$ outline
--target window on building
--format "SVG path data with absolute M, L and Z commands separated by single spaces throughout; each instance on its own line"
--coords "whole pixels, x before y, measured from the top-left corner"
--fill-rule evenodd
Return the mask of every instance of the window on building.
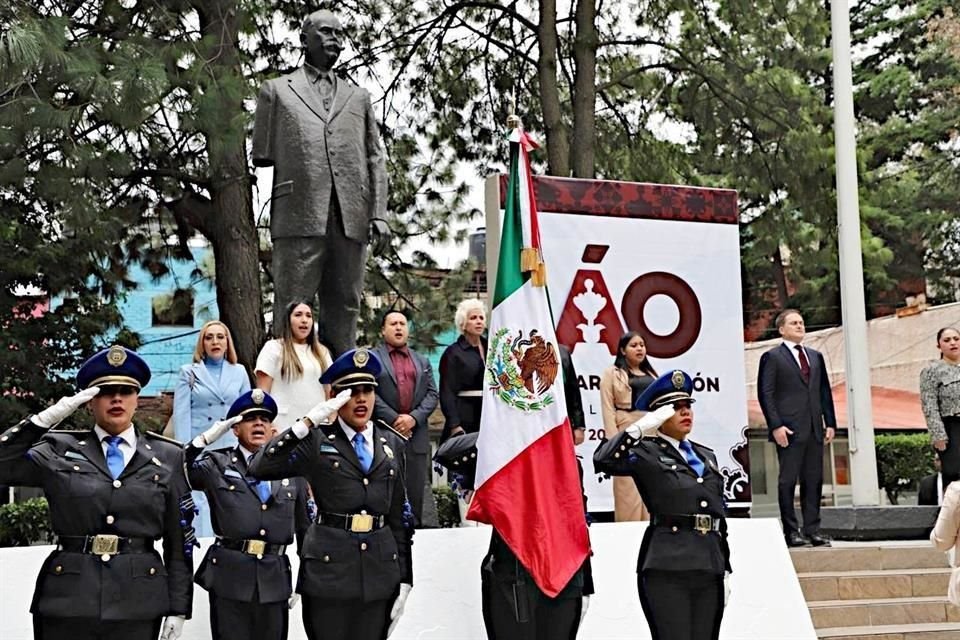
M 194 323 L 194 306 L 193 291 L 189 289 L 178 289 L 170 293 L 155 296 L 151 299 L 152 313 L 152 326 L 187 326 L 192 327 Z

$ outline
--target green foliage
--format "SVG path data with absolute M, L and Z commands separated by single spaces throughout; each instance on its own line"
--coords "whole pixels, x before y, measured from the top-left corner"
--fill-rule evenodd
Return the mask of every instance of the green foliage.
M 460 515 L 458 499 L 456 493 L 446 485 L 432 488 L 433 494 L 436 501 L 439 526 L 442 528 L 454 528 L 460 525 Z
M 25 546 L 38 543 L 51 543 L 54 538 L 46 498 L 34 498 L 23 502 L 11 503 L 0 506 L 0 547 Z
M 898 504 L 899 496 L 903 491 L 914 489 L 921 478 L 934 473 L 933 458 L 928 434 L 877 434 L 875 438 L 879 485 L 884 489 L 891 504 Z

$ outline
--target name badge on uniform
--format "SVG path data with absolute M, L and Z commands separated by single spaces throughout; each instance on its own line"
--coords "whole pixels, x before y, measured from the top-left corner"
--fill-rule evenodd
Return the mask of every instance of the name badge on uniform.
M 64 454 L 66 458 L 76 460 L 86 460 L 86 457 L 79 453 L 72 451 L 68 451 Z
M 322 443 L 320 447 L 320 453 L 331 453 L 335 454 L 340 453 L 335 446 L 326 443 Z
M 659 456 L 659 461 L 666 464 L 673 464 L 676 462 L 675 461 L 672 457 L 668 456 Z
M 226 469 L 224 472 L 224 476 L 233 478 L 237 478 L 239 479 L 243 477 L 239 472 L 233 469 Z
M 154 457 L 151 460 L 151 462 L 157 466 L 163 466 L 161 462 L 158 458 Z

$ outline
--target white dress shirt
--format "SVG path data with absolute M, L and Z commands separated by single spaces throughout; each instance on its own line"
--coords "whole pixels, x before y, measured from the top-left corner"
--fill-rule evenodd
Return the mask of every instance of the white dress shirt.
M 122 438 L 119 448 L 124 460 L 124 466 L 128 465 L 136 450 L 137 436 L 135 428 L 131 425 L 127 429 L 118 435 Z M 94 431 L 101 444 L 105 460 L 109 445 L 105 439 L 112 435 L 99 426 L 95 426 Z
M 797 348 L 799 345 L 803 349 L 805 354 L 807 357 L 808 365 L 810 361 L 809 355 L 804 347 L 798 343 L 793 342 L 786 340 L 782 341 L 788 348 L 798 366 L 801 366 L 799 352 Z
M 367 428 L 360 432 L 356 431 L 348 425 L 341 419 L 337 418 L 341 429 L 353 447 L 353 439 L 356 433 L 361 433 L 363 437 L 364 447 L 370 456 L 370 460 L 373 460 L 373 437 L 372 422 L 367 422 Z

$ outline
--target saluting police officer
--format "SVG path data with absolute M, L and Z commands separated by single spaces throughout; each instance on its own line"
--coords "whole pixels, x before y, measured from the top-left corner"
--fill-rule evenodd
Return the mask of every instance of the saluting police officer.
M 650 412 L 610 440 L 604 440 L 595 452 L 594 463 L 597 472 L 632 477 L 652 515 L 641 544 L 638 561 L 638 589 L 642 607 L 654 640 L 717 640 L 726 599 L 725 575 L 730 569 L 723 495 L 723 480 L 711 449 L 687 439 L 693 427 L 692 380 L 684 371 L 674 370 L 661 376 L 637 398 L 635 409 Z
M 56 404 L 8 429 L 0 438 L 0 483 L 44 488 L 58 545 L 41 567 L 32 603 L 35 637 L 39 640 L 155 640 L 162 626 L 162 639 L 174 640 L 180 636 L 184 620 L 191 615 L 192 596 L 193 505 L 184 471 L 183 451 L 180 444 L 154 434 L 138 434 L 132 422 L 138 403 L 138 392 L 151 379 L 148 365 L 132 351 L 116 345 L 89 358 L 75 376 L 81 393 L 60 399 Z M 97 425 L 91 430 L 60 431 L 50 430 L 86 403 Z M 163 540 L 163 559 L 154 547 L 155 540 Z
M 297 591 L 303 596 L 304 625 L 310 640 L 380 640 L 390 634 L 398 621 L 412 585 L 411 539 L 412 515 L 407 504 L 403 479 L 404 441 L 396 432 L 371 422 L 377 376 L 382 366 L 375 354 L 362 348 L 345 352 L 324 373 L 319 382 L 331 385 L 337 396 L 316 406 L 292 427 L 274 438 L 255 455 L 248 471 L 261 479 L 277 479 L 294 475 L 308 478 L 318 509 L 317 521 L 309 526 L 303 545 Z
M 285 552 L 296 536 L 301 541 L 308 524 L 306 482 L 300 478 L 258 481 L 247 473 L 248 462 L 257 450 L 273 436 L 272 420 L 277 416 L 277 404 L 270 395 L 258 388 L 243 394 L 232 404 L 225 420 L 219 421 L 189 444 L 186 450 L 188 478 L 193 488 L 204 491 L 210 505 L 216 541 L 209 549 L 196 575 L 196 582 L 209 592 L 211 629 L 213 640 L 285 640 L 288 628 L 288 609 L 295 605 L 297 596 L 292 596 L 291 566 Z M 214 450 L 204 450 L 232 428 L 239 442 L 238 446 Z

